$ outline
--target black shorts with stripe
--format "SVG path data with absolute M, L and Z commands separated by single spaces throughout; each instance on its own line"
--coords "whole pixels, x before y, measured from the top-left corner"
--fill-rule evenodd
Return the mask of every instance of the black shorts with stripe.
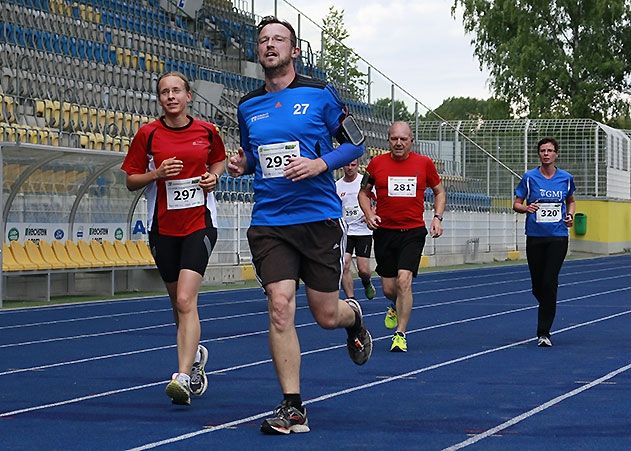
M 364 257 L 368 258 L 371 256 L 372 246 L 372 235 L 348 235 L 346 243 L 346 253 L 353 255 L 354 252 L 357 257 Z
M 252 226 L 248 229 L 247 236 L 257 277 L 263 287 L 270 283 L 285 280 L 302 280 L 309 288 L 323 292 L 331 292 L 339 290 L 343 266 L 343 258 L 345 246 L 345 225 L 342 219 L 329 219 L 323 221 L 283 226 Z

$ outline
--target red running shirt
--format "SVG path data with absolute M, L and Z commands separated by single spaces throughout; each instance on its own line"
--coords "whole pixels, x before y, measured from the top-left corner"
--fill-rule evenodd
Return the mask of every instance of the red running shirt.
M 421 227 L 425 225 L 423 217 L 424 209 L 424 192 L 427 187 L 436 187 L 441 181 L 434 164 L 429 157 L 412 152 L 410 152 L 406 160 L 396 160 L 388 153 L 374 157 L 367 166 L 367 172 L 376 189 L 377 199 L 376 213 L 381 219 L 380 227 L 388 229 L 407 229 Z
M 200 176 L 206 172 L 213 163 L 224 161 L 226 157 L 225 147 L 216 127 L 210 123 L 191 118 L 189 124 L 180 128 L 169 128 L 161 118 L 141 127 L 133 139 L 121 168 L 129 175 L 143 174 L 159 167 L 165 159 L 173 157 L 183 161 L 183 169 L 179 175 L 168 180 L 181 180 Z M 158 180 L 149 184 L 145 192 L 148 205 L 148 230 L 169 236 L 185 236 L 206 227 L 206 210 L 215 210 L 214 197 L 212 193 L 207 194 L 205 204 L 181 209 L 167 209 L 166 180 Z M 214 226 L 218 225 L 216 218 L 212 218 Z

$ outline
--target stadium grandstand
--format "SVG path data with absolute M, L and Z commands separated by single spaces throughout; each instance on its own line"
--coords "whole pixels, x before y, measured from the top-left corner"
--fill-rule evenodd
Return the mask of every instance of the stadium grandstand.
M 299 72 L 310 77 L 328 80 L 318 58 L 320 30 L 287 2 L 279 2 L 284 11 L 254 11 L 254 2 L 219 0 L 158 1 L 134 0 L 5 0 L 0 3 L 0 162 L 2 166 L 2 221 L 3 233 L 1 299 L 41 297 L 47 299 L 57 294 L 135 290 L 156 286 L 157 275 L 145 243 L 146 205 L 141 193 L 128 193 L 119 166 L 137 129 L 160 114 L 155 92 L 158 75 L 166 71 L 182 71 L 193 83 L 192 115 L 217 123 L 230 155 L 240 146 L 235 109 L 241 96 L 261 85 L 263 76 L 255 57 L 256 23 L 269 12 L 301 24 Z M 379 110 L 371 100 L 379 91 L 415 107 L 415 150 L 430 156 L 436 162 L 448 193 L 445 235 L 428 243 L 421 265 L 430 266 L 522 258 L 525 247 L 522 217 L 511 212 L 513 190 L 524 170 L 535 164 L 534 144 L 543 136 L 554 136 L 562 143 L 561 164 L 576 176 L 578 211 L 583 213 L 590 226 L 571 235 L 571 250 L 611 254 L 631 248 L 631 186 L 631 131 L 616 130 L 591 120 L 421 121 L 418 109 L 422 102 L 361 58 L 368 77 L 366 91 L 357 97 L 343 84 L 335 84 L 365 132 L 367 151 L 363 162 L 387 149 L 387 129 L 395 112 Z M 252 177 L 234 178 L 224 175 L 215 194 L 219 204 L 219 240 L 205 277 L 210 284 L 253 278 L 246 235 L 253 200 Z M 430 209 L 432 193 L 428 191 L 425 198 Z M 627 227 L 617 227 L 621 220 Z

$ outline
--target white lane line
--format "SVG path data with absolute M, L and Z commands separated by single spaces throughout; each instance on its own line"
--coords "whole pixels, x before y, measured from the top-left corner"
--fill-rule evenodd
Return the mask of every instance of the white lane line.
M 162 350 L 176 347 L 176 344 L 150 348 L 148 348 L 120 353 L 97 356 L 74 360 L 25 368 L 8 370 L 0 373 L 1 376 L 31 371 L 39 371 L 46 369 L 83 363 L 88 363 L 93 361 L 102 360 L 113 358 Z M 266 334 L 267 330 L 259 331 L 238 334 L 215 338 L 211 339 L 201 340 L 200 343 L 218 342 L 228 340 Z M 316 324 L 315 322 L 296 326 L 299 327 L 303 327 Z
M 139 390 L 169 383 L 169 380 L 165 380 L 141 385 L 108 391 L 61 401 L 47 404 L 30 407 L 7 412 L 0 413 L 0 418 L 7 417 L 12 417 L 17 415 L 41 410 L 80 402 L 104 397 L 117 394 Z M 267 364 L 272 362 L 272 358 L 235 366 L 216 371 L 207 372 L 209 375 L 222 373 L 260 365 Z
M 395 381 L 443 367 L 458 363 L 478 357 L 514 347 L 536 340 L 536 338 L 530 338 L 498 347 L 478 352 L 397 375 L 327 394 L 306 401 L 302 404 L 311 404 L 348 394 L 357 391 L 363 390 Z M 221 424 L 173 437 L 132 448 L 132 451 L 137 451 L 155 448 L 189 439 L 204 434 L 236 426 L 265 417 L 270 412 L 264 412 L 244 418 Z M 631 309 L 626 311 L 589 321 L 581 324 L 560 330 L 554 334 L 562 333 L 577 327 L 582 327 L 611 319 L 631 313 Z
M 97 315 L 85 317 L 71 318 L 38 322 L 0 326 L 0 330 L 49 325 L 83 321 L 117 317 L 134 316 L 151 313 L 171 312 L 173 308 L 169 307 L 165 308 L 138 311 L 115 313 L 111 314 Z M 203 303 L 198 305 L 199 310 L 212 307 L 229 305 L 232 306 L 240 304 L 259 303 L 266 303 L 265 298 L 259 296 L 259 298 L 230 301 L 209 303 Z
M 83 401 L 108 396 L 114 394 L 138 390 L 166 383 L 167 381 L 161 381 L 159 382 L 110 391 L 62 401 L 55 403 L 48 404 L 26 408 L 4 413 L 0 413 L 0 418 L 29 412 Z M 408 331 L 408 334 L 466 323 L 478 320 L 501 316 L 517 312 L 534 308 L 534 306 L 516 309 L 455 321 L 425 327 Z M 224 373 L 271 362 L 271 358 L 251 363 L 244 364 L 228 368 L 207 372 L 210 375 Z M 614 318 L 631 312 L 631 310 L 608 316 L 603 318 L 575 325 L 562 329 L 555 333 L 559 333 L 608 319 Z M 347 345 L 344 344 L 340 345 L 334 345 L 313 350 L 302 352 L 302 356 L 324 352 L 344 347 Z M 508 348 L 534 340 L 534 337 L 497 348 L 495 350 L 500 350 Z M 386 335 L 373 340 L 377 341 L 390 338 L 390 335 Z M 470 356 L 476 356 L 484 354 L 494 350 L 489 350 L 481 353 L 471 354 Z M 435 369 L 445 364 L 439 364 L 426 368 Z M 470 357 L 464 357 L 450 362 L 465 360 Z M 591 297 L 595 295 L 587 295 L 583 297 Z M 406 373 L 402 378 L 410 375 Z
M 171 322 L 156 325 L 110 331 L 72 336 L 61 337 L 4 344 L 0 345 L 0 349 L 5 348 L 54 342 L 68 340 L 72 340 L 104 336 L 134 332 L 166 327 L 170 327 L 174 324 Z M 421 305 L 412 309 L 434 307 L 444 305 L 448 305 L 501 296 L 520 293 L 529 292 L 530 288 L 526 289 L 518 290 L 497 294 L 437 303 Z M 631 274 L 612 276 L 560 284 L 560 286 L 566 286 L 598 282 L 622 278 L 631 277 Z M 238 318 L 267 314 L 267 310 L 259 312 L 248 313 L 201 319 L 200 322 L 204 322 Z M 452 289 L 439 289 L 428 292 L 419 291 L 412 294 L 426 294 L 444 291 L 452 291 Z M 476 287 L 481 285 L 485 286 L 490 284 L 480 284 L 467 287 L 460 287 L 459 289 Z M 380 315 L 383 313 L 379 312 L 370 314 L 364 316 Z M 309 308 L 306 306 L 300 306 L 298 310 Z M 508 282 L 498 282 L 495 284 L 506 283 L 513 283 L 513 280 Z
M 55 342 L 60 341 L 97 337 L 133 332 L 142 331 L 166 327 L 173 327 L 173 322 L 161 324 L 141 327 L 136 328 L 122 329 L 111 331 L 62 337 L 53 338 L 6 344 L 0 345 L 0 349 L 4 348 L 8 348 L 26 345 L 30 345 Z M 199 320 L 202 322 L 219 321 L 227 319 L 241 318 L 245 317 L 267 315 L 267 311 L 257 312 L 231 315 L 227 315 L 222 317 L 216 317 Z
M 141 314 L 156 313 L 171 311 L 171 307 L 162 309 L 157 309 L 102 315 L 48 321 L 0 326 L 1 330 L 40 326 L 100 319 L 113 317 L 134 316 Z M 528 278 L 519 278 L 521 279 L 503 280 L 497 282 L 487 283 L 481 283 L 470 285 L 414 292 L 413 294 L 423 294 L 428 295 L 438 292 L 452 291 L 475 288 L 483 286 L 511 283 L 528 280 Z M 207 303 L 200 303 L 198 307 L 201 309 L 219 306 L 251 303 L 256 302 L 265 302 L 264 296 L 256 298 L 235 301 L 231 301 Z M 424 287 L 427 283 L 441 282 L 445 280 L 453 281 L 456 280 L 469 280 L 471 277 L 455 277 L 455 278 L 432 280 L 425 280 L 421 283 Z M 487 274 L 480 276 L 476 276 L 476 280 L 482 277 L 495 277 L 509 274 L 511 275 L 516 272 L 504 272 L 506 273 Z M 564 286 L 579 283 L 586 283 L 583 281 L 560 284 L 560 286 Z M 610 268 L 595 270 L 592 269 L 588 272 L 591 274 L 595 272 L 609 270 Z M 565 276 L 582 274 L 585 272 L 576 272 L 563 274 Z M 305 293 L 298 293 L 296 297 L 304 297 Z M 620 276 L 610 276 L 614 278 L 626 277 L 625 274 Z M 607 280 L 605 279 L 598 279 L 592 281 Z
M 112 358 L 162 350 L 175 347 L 175 345 L 160 346 L 162 347 L 147 348 L 139 350 L 99 356 L 25 368 L 12 369 L 0 373 L 1 376 L 31 371 L 39 371 L 45 369 L 70 365 L 85 363 Z M 408 331 L 410 334 L 456 324 L 459 324 L 532 309 L 536 308 L 536 306 L 529 306 L 496 313 L 434 325 Z M 419 309 L 466 302 L 528 291 L 530 290 L 521 290 L 508 293 L 503 293 L 432 304 L 427 304 L 415 307 L 412 309 Z M 214 338 L 200 341 L 206 343 L 217 342 L 225 340 L 260 335 L 268 332 L 265 330 Z M 558 304 L 570 302 L 631 289 L 631 287 L 622 289 L 612 290 L 606 292 L 590 294 L 559 301 L 556 303 Z M 297 325 L 298 328 L 313 326 L 316 322 L 310 322 Z M 391 338 L 389 334 L 378 338 L 374 338 L 375 341 Z M 366 315 L 365 317 L 383 314 L 380 312 Z M 308 350 L 304 355 L 312 353 Z M 329 349 L 345 346 L 341 345 Z
M 5 314 L 26 313 L 36 312 L 42 310 L 59 310 L 77 307 L 81 307 L 98 306 L 102 304 L 113 303 L 127 304 L 132 302 L 149 301 L 155 302 L 169 299 L 164 295 L 160 295 L 117 300 L 106 300 L 77 303 L 60 304 L 52 306 L 47 306 L 27 307 L 20 309 L 0 310 L 0 316 Z M 103 316 L 92 316 L 80 318 L 52 321 L 37 323 L 31 323 L 18 325 L 0 326 L 0 330 L 10 328 L 14 328 L 22 326 L 34 326 L 52 324 L 64 322 L 87 320 L 100 318 Z M 199 304 L 200 308 L 264 301 L 264 297 L 260 296 L 258 297 L 236 301 L 216 302 L 208 303 L 204 301 Z M 591 273 L 601 271 L 607 271 L 611 269 L 617 269 L 619 266 L 612 268 L 602 268 L 594 271 L 594 266 L 610 266 L 611 263 L 603 262 L 591 265 L 589 271 L 567 272 L 562 272 L 561 277 L 580 275 L 586 272 Z M 445 281 L 467 280 L 471 279 L 471 276 L 463 276 L 459 277 L 449 277 L 441 279 L 431 278 L 424 278 L 417 283 L 425 285 L 431 283 L 441 283 Z M 516 271 L 494 272 L 486 274 L 476 275 L 476 279 L 509 275 L 519 275 L 518 272 L 523 272 L 523 270 Z M 236 291 L 228 289 L 201 293 L 201 295 L 230 293 Z M 449 290 L 465 289 L 480 286 L 488 285 L 488 283 L 481 283 L 481 284 L 449 288 Z M 145 310 L 145 312 L 155 312 L 170 311 L 170 309 L 158 309 L 154 310 Z M 113 314 L 112 316 L 123 316 L 126 314 L 133 315 L 138 313 L 136 312 Z M 431 294 L 437 290 L 431 290 L 423 293 Z M 247 291 L 256 290 L 256 288 L 241 289 Z M 298 298 L 304 296 L 304 293 L 297 293 Z M 512 281 L 521 281 L 526 279 L 516 279 Z M 456 270 L 450 272 L 455 273 L 460 272 Z M 451 273 L 447 271 L 438 274 Z M 510 283 L 511 281 L 506 281 L 501 283 Z M 571 266 L 580 266 L 575 264 Z M 524 267 L 524 265 L 515 265 Z
M 565 400 L 603 383 L 624 372 L 631 369 L 631 363 L 630 363 L 584 385 L 562 395 L 556 397 L 532 409 L 501 424 L 461 442 L 444 449 L 443 451 L 453 451 L 461 449 L 504 430 L 555 405 Z

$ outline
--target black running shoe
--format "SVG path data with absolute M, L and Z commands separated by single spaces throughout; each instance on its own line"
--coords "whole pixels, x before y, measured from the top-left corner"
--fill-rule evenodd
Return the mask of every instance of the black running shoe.
M 356 365 L 363 365 L 368 361 L 372 352 L 372 338 L 370 333 L 364 326 L 361 307 L 357 301 L 353 299 L 347 299 L 346 301 L 351 308 L 358 314 L 361 324 L 358 331 L 348 337 L 347 342 L 347 348 L 351 359 Z
M 304 413 L 292 406 L 285 399 L 274 411 L 274 417 L 268 418 L 263 421 L 260 428 L 262 433 L 276 435 L 294 433 L 302 433 L 311 431 L 308 425 L 307 413 L 305 408 Z

